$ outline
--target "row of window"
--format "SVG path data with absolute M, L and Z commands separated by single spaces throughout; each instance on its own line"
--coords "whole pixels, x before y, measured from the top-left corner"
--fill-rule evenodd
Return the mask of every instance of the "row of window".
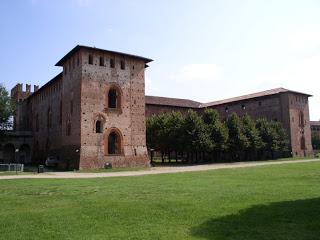
M 240 106 L 242 110 L 245 110 L 246 109 L 246 105 L 245 104 L 241 104 Z M 229 107 L 227 107 L 229 106 L 225 107 L 225 112 L 228 113 L 229 111 Z M 262 102 L 260 100 L 258 103 L 258 106 L 262 106 Z
M 311 126 L 311 130 L 314 131 L 318 131 L 319 133 L 320 129 L 320 126 Z
M 106 59 L 102 56 L 100 56 L 99 59 L 99 66 L 106 66 L 107 59 Z M 88 59 L 88 63 L 89 65 L 93 65 L 94 63 L 93 55 L 91 54 L 89 54 Z M 111 68 L 115 68 L 115 60 L 112 58 L 110 58 L 109 61 L 109 67 Z M 125 62 L 126 61 L 122 60 L 120 62 L 120 69 L 125 70 Z

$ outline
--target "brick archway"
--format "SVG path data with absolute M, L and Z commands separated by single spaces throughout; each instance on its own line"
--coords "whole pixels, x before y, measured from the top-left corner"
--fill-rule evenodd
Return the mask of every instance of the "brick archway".
M 104 155 L 106 156 L 119 155 L 123 155 L 123 137 L 119 129 L 115 128 L 111 128 L 107 129 L 104 135 Z

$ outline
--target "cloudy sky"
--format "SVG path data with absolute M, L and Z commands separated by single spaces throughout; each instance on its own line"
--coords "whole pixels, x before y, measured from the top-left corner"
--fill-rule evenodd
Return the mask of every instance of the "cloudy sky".
M 206 102 L 278 87 L 282 87 L 315 95 L 310 100 L 310 113 L 312 121 L 320 119 L 320 0 L 267 0 L 175 0 L 150 1 L 128 0 L 109 1 L 105 0 L 2 0 L 0 4 L 0 24 L 1 74 L 0 81 L 9 89 L 19 82 L 42 85 L 62 70 L 53 65 L 76 44 L 80 44 L 141 55 L 155 60 L 146 71 L 146 94 L 190 99 Z

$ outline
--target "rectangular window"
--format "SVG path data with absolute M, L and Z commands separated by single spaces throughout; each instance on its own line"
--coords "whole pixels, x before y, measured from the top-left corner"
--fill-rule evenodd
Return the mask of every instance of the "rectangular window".
M 114 59 L 110 59 L 110 68 L 114 68 L 115 67 L 115 63 Z
M 71 100 L 70 103 L 70 113 L 72 116 L 73 112 L 73 100 Z
M 120 61 L 120 66 L 123 71 L 125 68 L 125 63 L 122 59 L 122 61 Z
M 99 61 L 99 65 L 102 66 L 104 66 L 104 57 L 100 57 Z
M 62 102 L 60 99 L 59 113 L 59 124 L 62 125 Z
M 93 57 L 90 53 L 89 56 L 88 62 L 91 66 L 93 63 Z
M 36 124 L 35 129 L 36 127 L 36 132 L 40 131 L 39 130 L 39 117 L 37 113 L 36 116 L 36 121 L 35 126 Z

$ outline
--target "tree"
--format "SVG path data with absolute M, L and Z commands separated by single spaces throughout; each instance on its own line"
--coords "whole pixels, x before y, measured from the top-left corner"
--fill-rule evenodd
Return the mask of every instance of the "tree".
M 285 130 L 281 125 L 280 123 L 276 122 L 273 121 L 269 122 L 265 119 L 258 119 L 257 121 L 257 125 L 256 125 L 259 132 L 259 134 L 262 140 L 262 144 L 263 148 L 262 149 L 268 157 L 274 158 L 275 157 L 275 153 L 282 153 L 288 150 L 288 138 Z
M 246 149 L 245 150 L 246 154 L 246 158 L 253 160 L 255 160 L 257 156 L 257 152 L 262 148 L 262 140 L 260 136 L 259 137 L 259 132 L 257 128 L 256 129 L 256 124 L 254 120 L 248 115 L 247 114 L 242 117 L 243 131 L 248 141 L 248 144 Z
M 320 135 L 317 133 L 312 133 L 312 143 L 313 147 L 315 150 L 319 150 L 320 148 Z
M 168 149 L 168 153 L 169 161 L 171 161 L 171 151 L 174 151 L 176 160 L 177 162 L 177 152 L 179 151 L 183 151 L 183 127 L 184 119 L 181 113 L 182 112 L 176 112 L 172 111 L 174 112 L 168 113 L 166 114 L 165 121 L 165 133 L 164 133 L 167 139 L 166 140 Z
M 232 113 L 227 119 L 226 123 L 229 131 L 229 152 L 233 160 L 241 160 L 243 156 L 243 151 L 248 148 L 249 144 L 249 142 L 244 132 L 243 126 L 242 122 L 236 113 Z
M 210 137 L 211 142 L 209 146 L 208 147 L 208 151 L 212 153 L 215 157 L 216 159 L 221 158 L 222 152 L 227 149 L 228 135 L 228 130 L 224 123 L 222 123 L 220 119 L 219 114 L 216 110 L 210 109 L 206 109 L 203 114 L 202 116 L 203 120 L 206 125 L 207 130 Z
M 209 135 L 207 131 L 204 123 L 202 119 L 195 111 L 191 110 L 189 110 L 185 118 L 184 125 L 184 145 L 186 150 L 190 153 L 191 153 L 191 159 L 193 162 L 193 155 L 195 152 L 196 158 L 196 162 L 198 159 L 198 153 L 202 153 L 211 148 L 211 143 Z
M 0 85 L 0 130 L 4 130 L 12 128 L 12 121 L 10 121 L 10 118 L 13 116 L 14 112 L 14 105 L 10 98 L 8 91 L 5 88 L 1 83 Z

